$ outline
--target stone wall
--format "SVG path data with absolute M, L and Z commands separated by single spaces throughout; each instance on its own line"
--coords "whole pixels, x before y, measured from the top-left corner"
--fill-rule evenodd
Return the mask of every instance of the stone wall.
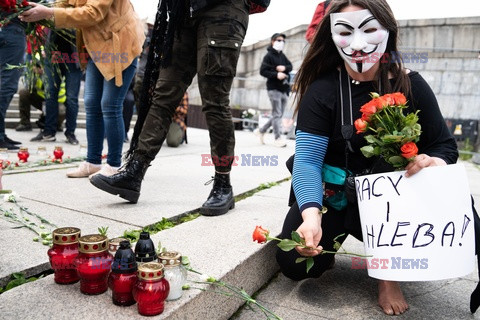
M 480 48 L 480 16 L 469 18 L 458 18 L 399 21 L 400 29 L 400 48 L 401 52 L 408 55 L 409 62 L 404 64 L 409 68 L 419 71 L 430 85 L 438 99 L 441 110 L 446 118 L 463 119 L 480 119 L 480 59 L 478 59 Z M 266 54 L 266 49 L 270 44 L 270 39 L 265 40 L 249 46 L 244 46 L 237 66 L 237 77 L 234 83 L 231 95 L 231 107 L 252 108 L 262 110 L 270 110 L 270 104 L 266 93 L 265 79 L 259 75 L 259 70 L 263 56 Z M 286 31 L 287 39 L 284 52 L 294 65 L 294 70 L 300 66 L 308 45 L 304 38 L 306 25 L 302 25 Z M 201 104 L 196 82 L 189 90 L 192 103 Z

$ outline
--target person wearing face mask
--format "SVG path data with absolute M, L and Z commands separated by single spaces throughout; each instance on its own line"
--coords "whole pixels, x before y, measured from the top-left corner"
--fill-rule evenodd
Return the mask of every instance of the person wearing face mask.
M 286 143 L 281 137 L 281 121 L 287 102 L 290 90 L 289 79 L 289 74 L 292 70 L 292 65 L 283 52 L 286 37 L 285 34 L 276 33 L 271 36 L 271 45 L 267 49 L 268 52 L 263 59 L 260 70 L 260 74 L 268 79 L 266 83 L 268 93 L 272 106 L 272 116 L 266 124 L 262 128 L 256 129 L 254 133 L 259 137 L 262 144 L 264 144 L 264 135 L 269 128 L 273 126 L 273 131 L 275 139 L 274 145 L 280 147 L 285 147 Z
M 348 155 L 348 169 L 354 173 L 359 173 L 372 167 L 376 159 L 364 157 L 359 149 L 367 143 L 362 135 L 354 134 L 350 140 L 352 152 L 348 148 L 342 133 L 342 100 L 340 92 L 340 78 L 350 94 L 352 119 L 361 118 L 360 107 L 371 100 L 370 92 L 386 93 L 401 92 L 407 97 L 409 107 L 406 112 L 419 111 L 419 121 L 422 131 L 418 144 L 419 154 L 406 168 L 408 177 L 425 167 L 452 164 L 457 161 L 458 154 L 455 140 L 449 131 L 442 116 L 436 99 L 430 87 L 418 72 L 405 69 L 401 61 L 384 59 L 397 52 L 398 25 L 386 0 L 332 0 L 329 9 L 317 30 L 303 62 L 296 76 L 297 96 L 297 108 L 296 146 L 293 164 L 292 182 L 294 193 L 293 203 L 285 219 L 280 238 L 290 238 L 294 229 L 305 241 L 307 249 L 298 247 L 288 252 L 277 250 L 277 261 L 283 274 L 287 277 L 296 281 L 319 277 L 334 264 L 334 254 L 321 254 L 322 250 L 335 251 L 333 238 L 342 235 L 337 241 L 343 242 L 349 233 L 361 241 L 362 236 L 357 205 L 348 205 L 344 209 L 336 210 L 324 202 L 324 190 L 321 174 L 324 164 L 340 168 L 347 168 L 346 155 Z M 378 280 L 378 303 L 386 315 L 397 315 L 407 311 L 408 305 L 397 282 Z M 315 265 L 306 273 L 305 263 L 296 263 L 296 258 L 313 257 Z M 322 215 L 326 208 L 328 212 Z

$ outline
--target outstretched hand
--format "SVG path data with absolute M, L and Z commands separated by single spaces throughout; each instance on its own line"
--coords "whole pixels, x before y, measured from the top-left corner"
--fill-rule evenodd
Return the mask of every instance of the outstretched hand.
M 418 154 L 413 161 L 408 164 L 405 168 L 407 171 L 405 175 L 407 177 L 408 177 L 418 172 L 422 169 L 426 167 L 436 166 L 447 165 L 447 164 L 443 159 L 436 157 L 431 157 L 425 154 Z
M 24 22 L 34 22 L 46 19 L 50 19 L 53 15 L 53 9 L 33 2 L 29 2 L 29 6 L 33 7 L 32 8 L 24 12 L 20 15 L 19 14 L 19 19 Z
M 320 254 L 323 248 L 318 245 L 320 241 L 322 236 L 321 221 L 321 217 L 322 217 L 317 208 L 312 207 L 305 209 L 302 213 L 303 222 L 296 231 L 297 231 L 301 238 L 305 239 L 305 245 L 309 248 L 297 247 L 295 248 L 300 255 L 307 257 L 312 257 Z

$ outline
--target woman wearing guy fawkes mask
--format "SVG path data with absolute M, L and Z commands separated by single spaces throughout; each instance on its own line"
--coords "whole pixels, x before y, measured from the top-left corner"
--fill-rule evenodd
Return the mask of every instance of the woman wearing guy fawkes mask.
M 350 205 L 341 210 L 336 210 L 324 203 L 321 172 L 324 163 L 341 168 L 346 168 L 346 142 L 341 132 L 340 76 L 344 78 L 351 95 L 352 119 L 361 118 L 359 108 L 371 99 L 368 93 L 373 92 L 384 94 L 398 91 L 404 93 L 410 103 L 407 112 L 420 109 L 419 120 L 423 131 L 418 143 L 419 155 L 406 168 L 408 177 L 425 167 L 456 163 L 458 155 L 455 141 L 446 126 L 431 88 L 417 72 L 404 69 L 400 60 L 383 63 L 382 54 L 396 52 L 398 28 L 393 13 L 385 0 L 334 0 L 321 23 L 298 73 L 296 83 L 298 91 L 296 146 L 292 183 L 296 198 L 285 220 L 280 238 L 290 238 L 291 232 L 295 229 L 311 249 L 298 248 L 288 252 L 278 250 L 277 260 L 284 275 L 294 280 L 319 277 L 334 264 L 334 256 L 330 254 L 320 255 L 322 249 L 335 251 L 333 238 L 341 234 L 346 235 L 336 240 L 343 242 L 349 233 L 362 241 L 357 208 Z M 390 315 L 404 313 L 408 308 L 398 282 L 379 280 L 379 290 L 378 303 L 385 313 Z M 359 149 L 366 144 L 363 136 L 354 134 L 350 140 L 352 150 L 348 152 L 348 169 L 358 174 L 371 166 L 375 160 L 365 158 Z M 304 263 L 295 263 L 296 258 L 314 256 L 314 266 L 307 275 Z M 327 214 L 321 215 L 325 205 L 329 208 Z

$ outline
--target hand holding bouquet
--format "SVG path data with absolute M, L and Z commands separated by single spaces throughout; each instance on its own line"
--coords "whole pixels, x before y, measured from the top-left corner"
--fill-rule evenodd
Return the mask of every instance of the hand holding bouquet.
M 417 143 L 421 133 L 421 127 L 418 123 L 418 109 L 415 113 L 403 114 L 403 109 L 407 108 L 406 104 L 407 100 L 402 93 L 397 92 L 380 96 L 376 93 L 371 93 L 372 100 L 361 107 L 362 117 L 356 120 L 354 124 L 358 134 L 368 133 L 365 137 L 368 144 L 360 149 L 365 157 L 380 156 L 395 168 L 400 170 L 404 169 L 407 164 L 414 159 L 418 152 Z

